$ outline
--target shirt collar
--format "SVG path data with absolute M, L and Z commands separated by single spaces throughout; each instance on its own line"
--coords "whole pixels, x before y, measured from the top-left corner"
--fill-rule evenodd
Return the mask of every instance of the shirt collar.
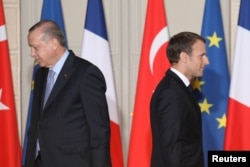
M 66 50 L 63 55 L 55 65 L 56 66 L 54 66 L 51 68 L 49 69 L 52 69 L 56 74 L 57 76 L 59 74 L 62 68 L 62 67 L 64 64 L 69 54 L 69 52 L 70 51 Z
M 169 69 L 174 72 L 184 83 L 187 87 L 190 85 L 190 82 L 187 77 L 177 70 L 172 67 Z

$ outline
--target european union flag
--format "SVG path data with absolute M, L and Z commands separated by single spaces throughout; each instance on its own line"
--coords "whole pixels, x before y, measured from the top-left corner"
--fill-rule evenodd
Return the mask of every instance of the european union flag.
M 64 26 L 64 22 L 63 17 L 61 5 L 61 0 L 44 0 L 43 3 L 41 15 L 41 20 L 51 20 L 55 21 L 64 33 L 66 40 L 66 35 Z M 24 165 L 26 156 L 26 152 L 28 140 L 27 133 L 30 126 L 30 120 L 32 107 L 33 93 L 33 88 L 35 75 L 36 71 L 41 67 L 37 64 L 34 64 L 34 68 L 33 71 L 31 88 L 29 104 L 28 112 L 27 117 L 25 133 L 23 146 L 22 155 L 23 155 L 22 160 L 22 165 Z
M 203 141 L 205 163 L 207 167 L 207 154 L 208 150 L 222 150 L 224 143 L 224 134 L 226 123 L 226 117 L 227 105 L 229 89 L 229 79 L 228 64 L 225 43 L 221 11 L 220 5 L 220 1 L 216 0 L 206 0 L 204 13 L 203 20 L 202 31 L 201 35 L 206 39 L 206 43 L 207 55 L 209 59 L 210 64 L 205 68 L 203 77 L 197 78 L 193 84 L 193 87 L 196 94 L 198 92 L 202 94 L 198 99 L 202 114 L 203 128 Z

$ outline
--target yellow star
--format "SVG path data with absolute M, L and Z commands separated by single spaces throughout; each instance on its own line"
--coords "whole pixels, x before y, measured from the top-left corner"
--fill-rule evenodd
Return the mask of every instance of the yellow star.
M 209 42 L 209 47 L 216 46 L 218 49 L 219 47 L 219 42 L 223 39 L 219 37 L 218 37 L 215 31 L 213 34 L 213 36 L 208 36 L 207 38 L 209 39 L 210 43 Z
M 202 86 L 205 82 L 204 81 L 200 81 L 198 77 L 196 78 L 195 79 L 192 83 L 192 88 L 195 89 L 199 89 L 197 90 L 201 91 L 201 84 Z
M 219 122 L 218 129 L 224 127 L 226 127 L 226 117 L 225 112 L 221 118 L 217 118 L 215 119 Z
M 209 110 L 211 106 L 212 108 L 213 104 L 210 104 L 208 103 L 206 97 L 202 103 L 199 103 L 200 109 L 201 107 L 201 112 L 207 112 L 205 113 L 210 114 L 210 111 Z

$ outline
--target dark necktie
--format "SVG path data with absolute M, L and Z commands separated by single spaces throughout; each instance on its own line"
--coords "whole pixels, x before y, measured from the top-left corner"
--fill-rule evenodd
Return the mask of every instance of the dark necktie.
M 46 103 L 52 89 L 54 84 L 54 77 L 56 73 L 52 70 L 51 71 L 50 69 L 48 74 L 46 87 L 44 99 L 44 107 Z

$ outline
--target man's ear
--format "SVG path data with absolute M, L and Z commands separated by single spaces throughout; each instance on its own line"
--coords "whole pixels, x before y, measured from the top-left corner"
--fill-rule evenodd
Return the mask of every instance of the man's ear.
M 188 54 L 185 52 L 181 52 L 180 55 L 180 61 L 184 62 L 185 64 L 188 60 Z
M 57 39 L 56 38 L 52 38 L 51 40 L 51 44 L 54 49 L 56 49 L 58 47 L 59 43 Z

